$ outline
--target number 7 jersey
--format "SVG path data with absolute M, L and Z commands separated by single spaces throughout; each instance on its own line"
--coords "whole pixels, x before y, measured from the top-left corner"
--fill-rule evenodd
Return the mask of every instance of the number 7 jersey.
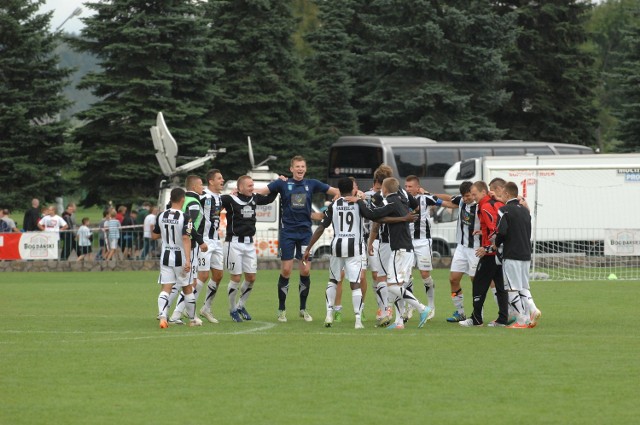
M 322 221 L 322 226 L 326 228 L 333 225 L 334 235 L 331 245 L 332 255 L 336 257 L 351 257 L 363 255 L 363 217 L 360 213 L 360 209 L 357 203 L 348 203 L 344 198 L 340 197 L 331 203 L 324 213 L 324 217 Z

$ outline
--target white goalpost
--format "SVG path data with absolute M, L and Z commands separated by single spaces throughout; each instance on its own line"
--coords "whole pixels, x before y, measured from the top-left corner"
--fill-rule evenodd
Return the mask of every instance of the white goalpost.
M 573 163 L 519 166 L 500 165 L 488 166 L 487 182 L 496 177 L 515 182 L 528 203 L 532 218 L 532 239 L 533 253 L 531 274 L 533 279 L 570 280 L 640 280 L 640 168 L 630 168 L 629 164 L 617 163 L 579 164 L 580 160 Z

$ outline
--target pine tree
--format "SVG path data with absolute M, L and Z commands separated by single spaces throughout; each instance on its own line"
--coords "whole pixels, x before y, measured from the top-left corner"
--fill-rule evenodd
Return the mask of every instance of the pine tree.
M 399 0 L 385 1 L 375 0 L 371 2 L 362 1 L 361 23 L 358 27 L 361 32 L 362 54 L 358 71 L 364 78 L 357 83 L 362 132 L 393 135 L 419 135 L 436 139 L 465 140 L 499 138 L 503 132 L 492 122 L 491 113 L 501 107 L 507 97 L 501 87 L 507 66 L 502 59 L 502 50 L 512 36 L 509 18 L 497 16 L 488 6 L 488 2 L 439 2 L 420 0 L 408 2 Z
M 44 1 L 5 0 L 0 11 L 0 153 L 0 205 L 17 208 L 27 208 L 32 196 L 48 201 L 65 193 L 69 193 L 74 189 L 68 173 L 74 156 L 74 147 L 66 141 L 65 133 L 68 129 L 68 121 L 58 119 L 59 115 L 70 103 L 61 95 L 71 70 L 58 66 L 59 59 L 54 53 L 61 36 L 49 32 L 51 13 L 37 14 Z
M 217 160 L 217 168 L 223 168 L 229 177 L 244 174 L 248 169 L 246 136 L 251 136 L 256 162 L 272 154 L 278 157 L 277 163 L 271 165 L 275 171 L 288 174 L 290 157 L 299 154 L 311 157 L 314 149 L 308 143 L 311 112 L 307 104 L 308 90 L 303 77 L 300 58 L 295 51 L 292 36 L 296 29 L 296 22 L 293 18 L 290 3 L 278 0 L 211 0 L 206 3 L 207 14 L 213 22 L 212 33 L 218 41 L 210 44 L 211 52 L 210 61 L 220 64 L 224 70 L 218 81 L 223 93 L 211 110 L 220 123 L 216 134 L 221 144 L 228 152 Z
M 533 2 L 521 0 L 495 2 L 495 10 L 502 14 L 516 14 L 518 36 L 515 46 L 506 54 L 510 69 L 506 89 L 512 95 L 507 105 L 495 116 L 499 127 L 508 129 L 507 138 L 516 139 L 550 141 L 589 145 L 594 144 L 597 111 L 594 106 L 594 90 L 597 84 L 591 54 L 581 50 L 581 46 L 586 40 L 584 25 L 589 6 L 586 2 L 566 1 Z
M 210 105 L 217 95 L 215 81 L 220 72 L 212 66 L 205 66 L 205 57 L 209 36 L 208 26 L 201 9 L 196 3 L 186 0 L 114 0 L 110 2 L 86 3 L 96 14 L 84 19 L 85 25 L 80 38 L 69 38 L 68 42 L 77 49 L 93 53 L 98 59 L 102 71 L 89 74 L 83 78 L 80 88 L 90 88 L 100 100 L 78 116 L 88 123 L 75 132 L 76 140 L 81 143 L 86 162 L 82 170 L 82 182 L 90 190 L 85 204 L 99 203 L 111 199 L 130 202 L 157 194 L 156 183 L 161 176 L 149 130 L 155 122 L 157 112 L 162 111 L 179 148 L 179 156 L 202 156 L 214 140 L 216 117 L 209 114 Z
M 353 100 L 355 80 L 353 73 L 355 62 L 352 38 L 347 30 L 354 18 L 354 2 L 350 0 L 330 0 L 318 2 L 320 24 L 307 38 L 312 53 L 304 60 L 307 79 L 312 85 L 311 104 L 317 119 L 312 140 L 316 153 L 308 162 L 309 168 L 317 168 L 316 175 L 326 175 L 326 165 L 329 146 L 343 135 L 353 135 L 358 133 L 358 124 L 356 111 L 352 104 Z
M 627 11 L 634 17 L 629 26 L 624 32 L 623 44 L 624 48 L 621 52 L 621 65 L 614 70 L 613 76 L 620 83 L 617 92 L 620 104 L 615 113 L 619 120 L 617 135 L 622 143 L 619 150 L 625 152 L 640 152 L 640 5 Z

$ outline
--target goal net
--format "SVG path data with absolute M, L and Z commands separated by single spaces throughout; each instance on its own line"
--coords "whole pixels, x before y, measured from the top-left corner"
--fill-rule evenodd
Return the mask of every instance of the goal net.
M 640 280 L 640 169 L 612 164 L 608 165 L 556 166 L 538 166 L 518 167 L 498 166 L 489 170 L 488 182 L 495 177 L 501 177 L 518 185 L 520 194 L 527 200 L 532 215 L 532 241 L 533 251 L 531 275 L 534 280 L 546 279 L 557 280 Z

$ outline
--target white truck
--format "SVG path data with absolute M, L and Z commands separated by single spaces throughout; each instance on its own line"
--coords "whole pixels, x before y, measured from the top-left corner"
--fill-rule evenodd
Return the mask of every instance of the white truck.
M 603 154 L 495 157 L 486 157 L 471 159 L 455 164 L 446 173 L 444 179 L 445 190 L 451 194 L 456 194 L 460 183 L 465 180 L 473 181 L 482 180 L 488 182 L 497 176 L 518 185 L 520 194 L 527 200 L 532 215 L 533 237 L 536 243 L 536 251 L 544 253 L 583 253 L 587 255 L 603 255 L 606 230 L 640 229 L 640 153 L 624 154 Z M 441 254 L 448 255 L 455 246 L 456 213 L 442 207 L 436 214 L 432 228 L 435 249 L 442 248 Z

